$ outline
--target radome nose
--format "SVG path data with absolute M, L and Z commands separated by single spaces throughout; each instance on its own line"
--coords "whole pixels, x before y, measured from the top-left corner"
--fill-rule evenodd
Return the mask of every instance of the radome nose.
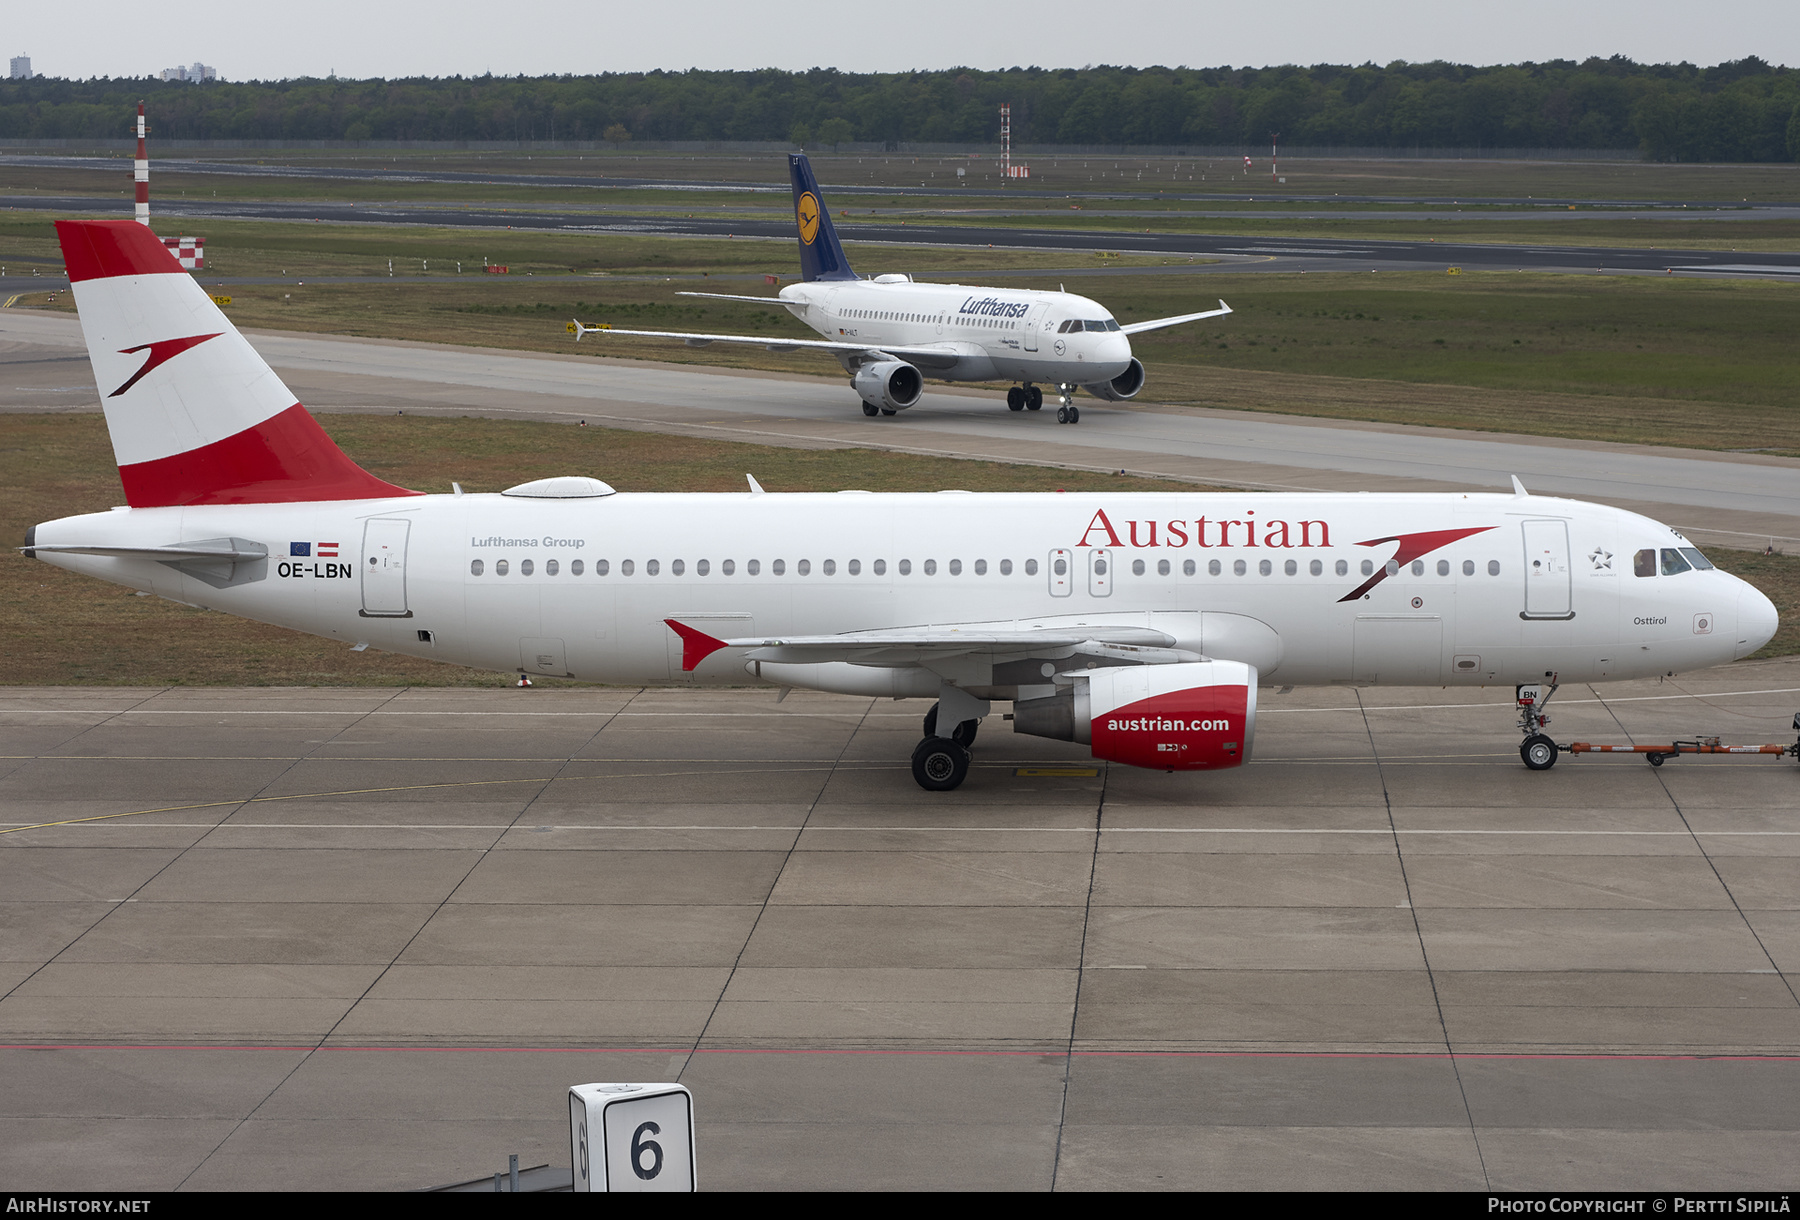
M 1733 659 L 1740 659 L 1758 650 L 1773 637 L 1779 624 L 1778 612 L 1770 599 L 1752 586 L 1745 584 L 1738 597 L 1738 639 Z

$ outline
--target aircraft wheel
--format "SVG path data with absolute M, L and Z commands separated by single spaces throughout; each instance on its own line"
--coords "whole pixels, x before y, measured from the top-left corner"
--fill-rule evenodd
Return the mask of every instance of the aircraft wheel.
M 928 791 L 950 791 L 958 787 L 966 777 L 971 757 L 966 749 L 953 740 L 935 736 L 925 738 L 914 751 L 911 762 L 913 775 L 919 786 Z
M 1018 387 L 1013 387 L 1008 389 L 1006 396 L 1007 407 L 1012 411 L 1022 411 L 1025 406 L 1025 393 Z
M 1025 387 L 1025 405 L 1027 409 L 1035 411 L 1042 407 L 1043 395 L 1040 388 L 1034 385 Z
M 952 739 L 965 748 L 971 747 L 979 729 L 980 721 L 972 718 L 957 725 L 951 735 Z M 926 714 L 923 721 L 923 734 L 928 739 L 937 736 L 938 716 L 940 705 L 935 703 Z
M 892 416 L 897 414 L 897 410 L 882 408 L 880 413 L 884 416 Z
M 1068 423 L 1075 424 L 1079 422 L 1080 414 L 1078 407 L 1071 405 L 1068 409 Z
M 1520 750 L 1521 758 L 1529 769 L 1536 771 L 1548 770 L 1555 765 L 1559 751 L 1555 742 L 1547 736 L 1540 734 L 1535 734 L 1528 737 L 1521 743 Z
M 1057 422 L 1060 424 L 1065 424 L 1069 422 L 1070 408 L 1066 407 L 1059 407 L 1057 413 Z
M 862 409 L 865 416 L 874 417 L 879 413 L 880 408 L 873 403 L 863 402 Z

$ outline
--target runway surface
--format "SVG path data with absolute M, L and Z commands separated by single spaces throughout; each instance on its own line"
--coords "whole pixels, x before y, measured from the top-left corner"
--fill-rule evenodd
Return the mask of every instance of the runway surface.
M 1050 412 L 1010 413 L 993 393 L 930 388 L 920 405 L 891 419 L 863 418 L 853 393 L 835 376 L 813 379 L 636 362 L 283 333 L 249 336 L 305 404 L 317 410 L 401 410 L 598 423 L 767 444 L 837 447 L 855 445 L 914 452 L 1159 474 L 1214 485 L 1296 490 L 1507 490 L 1516 474 L 1531 491 L 1609 502 L 1665 520 L 1704 543 L 1752 547 L 1800 540 L 1800 460 L 1757 454 L 1735 454 L 1325 420 L 1200 408 L 1110 405 L 1083 397 L 1081 424 L 1059 427 Z M 98 409 L 78 322 L 68 316 L 0 310 L 0 410 Z M 606 477 L 604 469 L 572 471 Z
M 174 157 L 154 160 L 159 172 L 257 179 L 304 179 L 463 186 L 500 185 L 587 190 L 598 194 L 617 189 L 788 195 L 792 188 L 787 179 L 649 177 L 606 174 L 602 157 L 592 163 L 593 172 L 534 173 L 446 170 L 415 162 L 402 169 L 366 165 L 292 164 Z M 1279 200 L 1335 206 L 1366 203 L 1547 209 L 1567 207 L 1718 210 L 1723 213 L 1782 214 L 1794 205 L 1737 199 L 1548 197 L 1386 193 L 1382 194 L 1322 193 L 1282 191 Z M 831 194 L 943 198 L 947 196 L 1052 201 L 1072 198 L 1121 201 L 1151 198 L 1188 203 L 1242 204 L 1248 193 L 1159 189 L 1153 197 L 1143 189 L 1047 187 L 1016 182 L 1003 187 L 923 185 L 916 188 L 900 183 L 860 184 L 829 180 L 822 185 Z M 0 167 L 118 171 L 122 162 L 116 157 L 0 153 Z M 739 160 L 740 167 L 780 168 L 784 159 L 778 152 Z M 1188 162 L 1218 158 L 1156 156 L 1152 160 Z M 568 170 L 567 156 L 547 159 L 545 164 Z M 814 169 L 831 178 L 831 162 L 821 162 Z M 1110 159 L 1113 154 L 1063 154 Z M 1429 159 L 1413 161 L 1416 166 L 1431 166 Z M 890 154 L 896 163 L 911 154 Z
M 1800 254 L 1527 244 L 1260 237 L 1139 231 L 933 224 L 928 218 L 904 222 L 838 221 L 844 240 L 894 244 L 1083 252 L 1110 251 L 1178 258 L 1217 258 L 1234 269 L 1267 271 L 1444 270 L 1449 267 L 1594 274 L 1674 274 L 1785 280 L 1800 277 Z M 598 214 L 591 208 L 444 208 L 321 201 L 210 201 L 158 199 L 156 212 L 191 222 L 211 218 L 432 226 L 698 237 L 733 237 L 793 241 L 795 225 L 785 211 L 765 218 L 680 216 L 654 211 L 639 215 Z M 118 213 L 118 199 L 90 197 L 0 196 L 0 208 Z
M 679 1079 L 694 1091 L 702 1188 L 1786 1189 L 1800 1123 L 1800 835 L 1792 760 L 1579 758 L 1535 774 L 1519 764 L 1507 691 L 1323 689 L 1264 694 L 1254 763 L 1236 772 L 1179 776 L 1092 764 L 1075 748 L 983 727 L 969 781 L 954 794 L 921 793 L 905 769 L 923 706 L 810 694 L 539 688 L 534 690 L 9 689 L 0 693 L 0 1076 L 0 1177 L 17 1189 L 401 1189 L 482 1177 L 507 1163 L 568 1165 L 565 1088 L 587 1081 Z M 1787 741 L 1800 694 L 1800 660 L 1560 693 L 1551 710 L 1558 738 L 1645 742 L 1714 731 L 1739 741 Z

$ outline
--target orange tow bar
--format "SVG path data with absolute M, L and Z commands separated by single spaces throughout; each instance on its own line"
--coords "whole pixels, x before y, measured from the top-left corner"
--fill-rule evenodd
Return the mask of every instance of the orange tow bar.
M 1623 745 L 1574 742 L 1560 748 L 1571 754 L 1592 753 L 1627 753 L 1644 755 L 1653 766 L 1661 766 L 1666 759 L 1686 754 L 1764 755 L 1800 757 L 1800 738 L 1792 745 L 1769 744 L 1757 745 L 1724 745 L 1719 737 L 1702 737 L 1691 740 L 1651 745 Z M 1795 728 L 1800 731 L 1800 713 L 1795 716 Z

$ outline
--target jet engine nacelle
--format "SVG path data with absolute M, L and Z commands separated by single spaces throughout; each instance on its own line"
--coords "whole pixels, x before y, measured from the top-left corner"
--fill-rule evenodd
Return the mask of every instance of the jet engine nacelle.
M 1249 665 L 1231 661 L 1202 661 L 1166 665 L 1107 668 L 1076 675 L 1073 685 L 1051 697 L 1014 703 L 1014 732 L 1088 744 L 1094 757 L 1146 768 L 1166 770 L 1204 770 L 1236 767 L 1248 762 L 1253 744 L 1258 672 Z
M 1147 375 L 1140 360 L 1133 357 L 1125 371 L 1109 381 L 1083 385 L 1089 394 L 1106 401 L 1124 401 L 1135 397 L 1143 387 Z
M 917 402 L 923 390 L 923 376 L 917 368 L 903 361 L 884 361 L 861 366 L 853 376 L 851 384 L 865 402 L 889 411 L 896 411 L 908 408 Z

